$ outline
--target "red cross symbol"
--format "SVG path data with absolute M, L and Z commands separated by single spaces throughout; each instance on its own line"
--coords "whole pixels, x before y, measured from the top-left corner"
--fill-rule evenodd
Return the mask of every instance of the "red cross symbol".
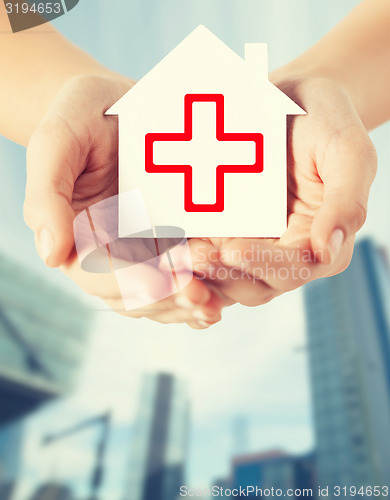
M 145 137 L 145 170 L 149 173 L 184 173 L 184 208 L 186 212 L 222 212 L 224 208 L 224 174 L 229 173 L 261 173 L 263 169 L 263 135 L 259 133 L 225 133 L 224 128 L 224 96 L 220 94 L 186 94 L 184 102 L 184 133 L 148 133 Z M 189 144 L 193 141 L 193 103 L 205 103 L 215 103 L 216 111 L 216 124 L 215 135 L 217 143 L 242 143 L 253 142 L 255 147 L 255 161 L 251 164 L 224 164 L 216 166 L 216 203 L 193 203 L 193 166 L 186 164 L 154 164 L 154 158 L 153 147 L 156 142 L 183 142 Z

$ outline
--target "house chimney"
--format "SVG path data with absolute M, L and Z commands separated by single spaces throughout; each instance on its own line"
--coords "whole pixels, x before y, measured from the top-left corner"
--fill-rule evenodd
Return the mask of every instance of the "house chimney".
M 262 81 L 268 81 L 268 58 L 267 43 L 245 43 L 245 62 L 250 65 L 252 70 L 255 77 Z

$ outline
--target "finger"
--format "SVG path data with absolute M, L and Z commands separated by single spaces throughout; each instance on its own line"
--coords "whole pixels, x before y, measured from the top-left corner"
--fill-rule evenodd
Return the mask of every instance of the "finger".
M 100 298 L 105 301 L 121 299 L 121 293 L 116 279 L 114 273 L 95 273 L 86 271 L 81 268 L 75 249 L 73 249 L 71 254 L 66 263 L 60 266 L 60 268 L 63 273 L 73 281 L 85 292 L 90 295 Z M 123 309 L 123 301 L 121 307 Z
M 219 255 L 219 250 L 207 239 L 200 239 L 190 239 L 188 243 L 190 247 L 193 271 L 203 277 L 209 273 L 216 270 L 220 264 Z
M 206 283 L 200 280 L 195 277 L 194 276 L 190 283 L 177 294 L 176 294 L 174 298 L 176 305 L 185 309 L 194 309 L 199 308 L 207 304 L 211 298 L 212 292 L 208 288 Z
M 324 263 L 329 263 L 337 259 L 346 241 L 356 233 L 365 222 L 366 216 L 369 191 L 376 172 L 376 155 L 375 150 L 367 134 L 362 125 L 358 124 L 338 133 L 332 140 L 324 153 L 324 159 L 320 167 L 317 167 L 324 185 L 324 197 L 323 202 L 314 217 L 311 232 L 311 242 L 313 250 Z
M 221 298 L 217 295 L 215 293 L 211 293 L 210 299 L 205 303 L 201 306 L 197 308 L 193 311 L 193 316 L 202 323 L 206 323 L 213 324 L 221 320 L 221 314 L 224 304 Z
M 193 277 L 185 287 L 176 293 L 176 286 L 172 281 L 172 273 L 145 263 L 138 264 L 119 270 L 115 273 L 94 273 L 83 270 L 76 255 L 76 250 L 74 249 L 66 264 L 61 267 L 62 271 L 82 288 L 87 293 L 101 298 L 105 301 L 123 299 L 128 303 L 132 302 L 136 303 L 138 297 L 141 303 L 147 300 L 150 305 L 141 308 L 148 313 L 157 312 L 174 307 L 180 307 L 186 310 L 194 310 L 207 306 L 209 310 L 209 315 L 218 314 L 222 306 L 222 301 L 218 299 L 218 308 L 215 302 L 210 302 L 212 294 L 206 283 Z M 177 283 L 185 283 L 190 277 L 181 276 L 189 272 L 181 272 L 177 275 Z M 124 309 L 124 303 L 120 306 Z
M 180 323 L 187 323 L 193 328 L 206 328 L 216 323 L 221 320 L 222 301 L 214 294 L 212 294 L 210 300 L 203 306 L 193 309 L 187 309 L 177 306 L 175 302 L 175 297 L 172 296 L 153 304 L 129 311 L 125 311 L 121 298 L 111 299 L 104 300 L 115 312 L 128 317 L 137 318 L 146 317 L 154 321 L 165 324 Z
M 261 279 L 256 278 L 251 272 L 247 272 L 241 269 L 229 268 L 228 277 L 224 279 L 221 285 L 224 295 L 234 303 L 236 302 L 248 307 L 253 307 L 267 303 L 278 295 L 277 291 Z
M 192 314 L 179 308 L 175 308 L 171 310 L 164 310 L 156 312 L 149 310 L 142 309 L 130 311 L 126 311 L 120 308 L 120 303 L 117 301 L 111 301 L 107 304 L 121 315 L 136 319 L 144 317 L 162 324 L 178 324 L 187 323 L 191 328 L 198 329 L 205 329 L 215 324 L 221 320 L 221 317 L 210 320 L 203 320 L 195 318 Z
M 314 260 L 311 251 L 304 242 L 294 247 L 285 247 L 265 239 L 243 239 L 238 238 L 227 243 L 220 255 L 224 265 L 239 269 L 244 273 L 261 281 L 273 291 L 266 288 L 259 292 L 261 296 L 264 291 L 264 297 L 270 300 L 275 296 L 284 291 L 292 290 L 310 281 L 329 274 L 330 269 Z
M 221 252 L 222 258 L 226 259 L 227 266 L 220 263 L 218 267 L 213 266 L 208 268 L 206 267 L 198 272 L 197 276 L 205 280 L 210 288 L 218 293 L 224 305 L 231 305 L 235 303 L 239 303 L 246 306 L 251 307 L 267 303 L 274 298 L 278 293 L 262 280 L 255 277 L 252 273 L 245 270 L 240 259 L 236 259 L 237 255 L 236 249 L 233 251 L 236 255 L 232 257 L 229 251 L 225 255 L 226 243 Z M 232 248 L 237 249 L 233 243 Z
M 231 249 L 235 248 L 235 238 L 226 238 L 218 242 L 219 248 L 211 241 L 207 239 L 194 239 L 190 241 L 191 254 L 193 263 L 194 270 L 197 276 L 207 281 L 208 285 L 213 288 L 222 296 L 224 305 L 231 305 L 237 302 L 250 307 L 266 303 L 273 299 L 277 294 L 272 288 L 260 279 L 256 279 L 253 275 L 242 270 L 242 263 L 240 259 L 234 259 L 229 262 L 229 258 L 227 259 L 228 267 L 224 266 L 221 257 L 225 254 L 225 249 L 231 242 Z
M 80 153 L 73 134 L 66 126 L 48 122 L 39 127 L 32 137 L 27 150 L 27 179 L 24 212 L 25 221 L 34 232 L 38 253 L 47 265 L 55 267 L 65 262 L 74 245 L 73 230 L 74 213 L 71 206 L 74 182 L 77 176 L 76 168 L 81 164 Z
M 204 330 L 214 325 L 212 324 L 205 322 L 200 321 L 202 320 L 196 321 L 192 320 L 186 322 L 189 327 L 196 330 Z
M 106 301 L 111 300 L 115 300 L 121 297 L 128 305 L 132 302 L 141 304 L 147 302 L 151 304 L 159 304 L 161 297 L 171 296 L 172 292 L 172 281 L 171 276 L 146 263 L 138 264 L 126 267 L 115 272 L 99 273 L 85 271 L 81 266 L 76 254 L 76 250 L 74 248 L 71 255 L 66 264 L 61 266 L 61 270 L 70 278 L 74 281 L 86 292 L 91 295 L 96 296 Z
M 174 321 L 169 314 L 169 322 L 177 322 L 179 317 L 183 322 L 193 321 L 203 323 L 212 324 L 221 320 L 221 312 L 224 306 L 222 299 L 215 293 L 210 288 L 206 283 L 194 277 L 190 283 L 182 290 L 178 293 L 170 297 L 170 302 L 166 301 L 159 302 L 160 307 L 160 311 L 153 310 L 153 314 L 164 311 L 162 310 L 172 308 L 176 310 L 176 320 Z
M 176 308 L 169 311 L 160 311 L 159 313 L 147 315 L 148 318 L 154 321 L 165 324 L 177 324 L 184 323 L 188 324 L 192 328 L 207 328 L 215 324 L 221 320 L 221 316 L 210 319 L 200 319 L 196 317 L 190 312 L 184 310 L 180 308 Z

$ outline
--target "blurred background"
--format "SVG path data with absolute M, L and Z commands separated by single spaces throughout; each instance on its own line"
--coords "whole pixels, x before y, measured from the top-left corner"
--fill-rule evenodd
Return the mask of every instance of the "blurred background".
M 0 137 L 1 184 L 0 199 L 0 500 L 177 500 L 180 484 L 196 489 L 258 485 L 264 488 L 313 488 L 314 497 L 319 487 L 338 486 L 385 485 L 390 483 L 390 281 L 388 256 L 390 249 L 390 129 L 388 123 L 370 134 L 379 154 L 379 171 L 372 190 L 367 223 L 361 230 L 351 266 L 342 275 L 318 281 L 253 310 L 235 306 L 224 312 L 224 321 L 203 334 L 180 325 L 164 326 L 147 321 L 123 318 L 105 310 L 55 270 L 46 269 L 37 256 L 32 234 L 22 220 L 25 179 L 25 150 Z M 269 42 L 270 71 L 300 54 L 326 33 L 357 4 L 357 0 L 147 0 L 81 0 L 78 6 L 52 24 L 108 67 L 138 79 L 198 25 L 204 24 L 242 56 L 245 42 Z

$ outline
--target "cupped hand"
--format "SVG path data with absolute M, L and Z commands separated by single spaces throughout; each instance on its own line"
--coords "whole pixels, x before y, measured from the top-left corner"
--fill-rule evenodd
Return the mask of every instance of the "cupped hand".
M 113 273 L 90 273 L 81 268 L 74 245 L 73 224 L 75 216 L 87 208 L 118 193 L 118 131 L 116 118 L 103 115 L 106 111 L 133 86 L 134 82 L 118 76 L 100 76 L 84 75 L 73 78 L 64 85 L 51 107 L 30 139 L 27 150 L 27 180 L 24 213 L 26 222 L 34 232 L 38 253 L 49 267 L 60 266 L 62 271 L 89 293 L 105 300 L 113 309 L 133 317 L 145 316 L 164 323 L 184 322 L 195 328 L 204 328 L 221 319 L 222 300 L 212 287 L 195 278 L 179 293 L 139 309 L 126 312 L 123 306 L 122 297 Z M 134 285 L 142 288 L 134 291 L 157 297 L 156 289 L 166 287 L 164 273 L 155 268 L 144 265 L 144 280 Z
M 280 239 L 221 239 L 197 240 L 192 242 L 194 267 L 198 274 L 216 286 L 227 298 L 249 306 L 260 305 L 285 292 L 296 288 L 314 279 L 334 275 L 346 269 L 352 257 L 355 235 L 365 221 L 369 191 L 376 172 L 376 155 L 375 150 L 347 92 L 336 81 L 320 78 L 291 78 L 281 75 L 275 75 L 275 84 L 306 111 L 308 115 L 288 117 L 288 229 Z

